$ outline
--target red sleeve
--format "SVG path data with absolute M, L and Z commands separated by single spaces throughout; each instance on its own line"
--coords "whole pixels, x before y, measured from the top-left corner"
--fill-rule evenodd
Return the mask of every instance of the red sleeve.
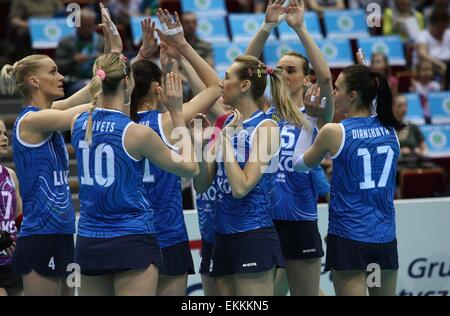
M 226 119 L 232 114 L 225 114 L 223 115 L 218 117 L 215 123 L 215 125 L 214 127 L 216 128 L 214 132 L 211 136 L 210 142 L 213 142 L 216 138 L 220 129 L 221 131 L 226 121 Z

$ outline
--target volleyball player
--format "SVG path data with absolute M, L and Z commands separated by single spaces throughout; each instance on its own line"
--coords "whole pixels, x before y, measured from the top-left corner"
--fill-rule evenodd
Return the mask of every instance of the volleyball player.
M 295 173 L 292 167 L 292 157 L 301 129 L 283 120 L 279 122 L 281 133 L 281 149 L 277 177 L 274 185 L 271 189 L 271 211 L 275 226 L 279 235 L 284 257 L 286 261 L 287 276 L 291 295 L 304 295 L 315 296 L 319 295 L 319 290 L 321 259 L 323 252 L 320 234 L 318 228 L 318 216 L 317 211 L 318 191 L 315 184 L 322 171 L 318 169 L 304 173 Z M 325 109 L 319 113 L 317 120 L 317 128 L 321 128 L 326 123 L 331 122 L 333 117 L 332 86 L 332 77 L 326 60 L 304 25 L 304 6 L 303 1 L 292 0 L 286 8 L 281 0 L 269 1 L 266 13 L 265 22 L 247 48 L 247 53 L 256 56 L 260 55 L 272 29 L 285 19 L 288 25 L 295 31 L 304 47 L 315 71 L 318 83 L 322 96 L 326 98 Z M 304 106 L 304 95 L 310 82 L 309 60 L 304 56 L 295 52 L 288 52 L 278 61 L 277 68 L 283 71 L 289 83 L 290 94 L 297 107 L 296 111 L 301 111 Z M 267 112 L 277 118 L 277 114 L 273 109 Z
M 16 295 L 20 295 L 23 288 L 21 275 L 17 274 L 12 271 L 12 257 L 14 253 L 15 245 L 15 241 L 17 237 L 18 229 L 15 221 L 22 212 L 22 201 L 19 192 L 19 185 L 17 177 L 15 173 L 12 169 L 8 168 L 0 163 L 0 189 L 1 193 L 0 206 L 0 232 L 2 242 L 0 246 L 0 296 Z M 6 127 L 4 121 L 0 119 L 0 156 L 2 157 L 6 155 L 8 151 L 8 137 Z
M 343 70 L 336 81 L 333 94 L 337 111 L 345 113 L 347 118 L 339 124 L 328 124 L 321 129 L 312 146 L 303 154 L 295 158 L 294 170 L 303 172 L 320 163 L 327 153 L 333 158 L 333 176 L 331 184 L 331 198 L 329 212 L 329 224 L 327 240 L 326 270 L 331 270 L 334 288 L 337 295 L 365 295 L 367 288 L 366 280 L 368 267 L 374 263 L 381 271 L 381 282 L 379 287 L 368 288 L 369 295 L 395 295 L 398 265 L 398 257 L 395 227 L 395 217 L 394 202 L 396 168 L 400 150 L 396 132 L 406 126 L 396 119 L 392 111 L 392 95 L 386 77 L 382 74 L 374 72 L 364 65 L 353 65 Z M 310 146 L 311 139 L 306 133 L 300 136 L 299 154 Z M 372 115 L 372 101 L 376 97 L 376 115 Z

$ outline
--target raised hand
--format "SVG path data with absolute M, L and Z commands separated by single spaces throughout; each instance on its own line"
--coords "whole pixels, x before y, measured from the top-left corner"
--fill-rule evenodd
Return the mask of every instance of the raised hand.
M 304 24 L 304 13 L 305 11 L 304 4 L 303 0 L 291 0 L 290 4 L 287 8 L 286 11 L 287 15 L 286 17 L 286 21 L 291 28 L 299 28 L 303 26 Z
M 265 22 L 268 23 L 279 23 L 284 17 L 280 20 L 280 16 L 286 11 L 286 8 L 283 6 L 284 0 L 270 0 L 267 7 L 266 11 Z
M 105 39 L 105 46 L 104 53 L 114 52 L 118 53 L 122 53 L 123 48 L 123 44 L 119 33 L 115 25 L 112 20 L 108 9 L 100 2 L 100 7 L 102 19 L 102 23 L 99 25 L 103 32 Z
M 361 48 L 359 48 L 356 54 L 357 63 L 362 65 L 366 65 L 366 60 L 364 52 Z
M 205 114 L 201 113 L 197 113 L 189 123 L 189 127 L 194 144 L 201 144 L 203 148 L 209 141 L 211 135 L 205 135 L 208 129 L 212 128 L 212 124 Z M 199 130 L 198 126 L 202 128 Z
M 320 99 L 320 88 L 317 84 L 313 84 L 307 91 L 304 98 L 304 103 L 307 116 L 308 115 L 312 117 L 317 117 L 321 112 L 325 106 L 325 101 Z
M 156 29 L 161 40 L 168 44 L 170 46 L 180 47 L 187 42 L 184 36 L 184 32 L 177 12 L 175 12 L 175 19 L 173 20 L 168 10 L 163 10 L 160 8 L 157 13 L 158 19 L 160 20 L 163 30 Z
M 169 65 L 172 63 L 172 59 L 173 59 L 179 62 L 181 60 L 182 56 L 176 48 L 172 46 L 168 46 L 165 42 L 161 41 L 160 44 L 160 58 L 161 66 L 164 72 L 167 72 L 167 69 L 169 69 Z
M 145 18 L 141 23 L 142 35 L 143 33 L 142 40 L 142 45 L 139 51 L 139 54 L 144 58 L 151 58 L 153 54 L 157 51 L 158 47 L 157 38 L 156 40 L 155 34 L 155 30 L 156 26 L 155 22 L 151 22 L 151 18 Z
M 162 87 L 159 88 L 162 96 L 163 103 L 169 112 L 176 112 L 181 113 L 183 105 L 183 93 L 182 82 L 180 78 L 177 73 L 171 72 L 166 75 L 166 81 L 164 89 L 164 92 L 162 92 Z

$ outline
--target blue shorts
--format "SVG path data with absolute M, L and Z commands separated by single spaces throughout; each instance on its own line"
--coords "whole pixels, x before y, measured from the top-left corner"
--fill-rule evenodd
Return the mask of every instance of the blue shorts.
M 185 241 L 172 246 L 161 248 L 163 264 L 158 273 L 165 275 L 170 276 L 184 275 L 186 273 L 191 274 L 195 274 L 193 260 L 189 245 L 189 241 Z
M 220 234 L 216 233 L 212 256 L 212 264 L 211 277 L 217 277 L 237 274 L 258 273 L 268 271 L 275 267 L 282 268 L 286 267 L 277 233 L 275 227 L 265 227 L 254 230 L 232 234 Z
M 75 263 L 79 264 L 83 275 L 96 276 L 113 273 L 124 272 L 130 270 L 135 270 L 146 269 L 152 264 L 159 267 L 163 264 L 159 244 L 155 236 L 151 235 L 129 235 L 111 238 L 89 238 L 78 235 L 75 250 Z
M 53 235 L 35 235 L 18 238 L 13 259 L 13 271 L 18 274 L 24 275 L 29 273 L 33 270 L 39 274 L 44 276 L 57 277 L 66 277 L 71 271 L 67 272 L 67 268 L 69 264 L 73 263 L 74 253 L 74 239 L 73 235 L 59 234 Z
M 0 288 L 7 289 L 21 289 L 23 288 L 22 277 L 20 274 L 17 274 L 12 271 L 12 267 L 11 265 L 8 265 L 4 266 L 0 266 Z
M 273 220 L 275 226 L 278 234 L 284 257 L 287 260 L 311 259 L 323 257 L 324 253 L 322 246 L 322 242 L 318 227 L 318 221 L 295 221 Z
M 203 275 L 210 276 L 210 271 L 212 255 L 213 247 L 213 243 L 208 242 L 204 240 L 202 240 L 201 257 L 201 261 L 199 273 Z
M 327 235 L 327 251 L 326 256 L 325 271 L 329 271 L 331 269 L 340 271 L 351 270 L 362 270 L 366 271 L 369 264 L 375 263 L 379 265 L 381 270 L 398 270 L 399 266 L 398 261 L 397 243 L 396 239 L 388 243 L 365 243 L 344 238 L 333 235 Z

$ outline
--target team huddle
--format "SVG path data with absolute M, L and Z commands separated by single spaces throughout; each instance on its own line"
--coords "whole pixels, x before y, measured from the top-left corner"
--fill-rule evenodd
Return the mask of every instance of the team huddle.
M 44 55 L 32 55 L 2 69 L 0 83 L 2 93 L 19 94 L 27 101 L 11 131 L 15 171 L 0 165 L 2 241 L 0 245 L 0 290 L 12 295 L 23 287 L 25 295 L 74 295 L 66 284 L 67 266 L 75 262 L 81 269 L 80 295 L 186 295 L 188 274 L 201 273 L 204 295 L 257 296 L 277 295 L 277 282 L 284 270 L 291 295 L 319 296 L 321 259 L 324 255 L 318 224 L 317 206 L 319 195 L 330 193 L 326 259 L 325 270 L 331 270 L 336 295 L 391 295 L 395 295 L 398 265 L 394 203 L 396 168 L 400 152 L 397 132 L 406 126 L 392 114 L 392 95 L 385 75 L 372 71 L 362 63 L 343 69 L 333 85 L 331 72 L 323 55 L 304 25 L 303 1 L 269 1 L 264 23 L 249 44 L 245 54 L 236 58 L 221 81 L 214 69 L 186 41 L 177 12 L 173 18 L 167 10 L 159 9 L 160 31 L 150 19 L 142 21 L 143 41 L 139 53 L 131 62 L 122 53 L 122 42 L 108 11 L 101 5 L 105 51 L 95 61 L 91 83 L 64 100 L 63 79 L 52 59 Z M 284 20 L 296 32 L 309 58 L 295 52 L 284 54 L 274 70 L 258 59 L 272 30 Z M 196 192 L 198 219 L 202 242 L 200 267 L 194 267 L 183 212 L 181 178 L 191 178 Z M 69 184 L 69 157 L 62 133 L 69 130 L 77 162 L 80 209 L 77 229 Z M 381 268 L 381 288 L 366 288 L 366 269 L 373 262 Z M 184 104 L 181 74 L 171 71 L 173 61 L 180 66 L 195 96 Z M 333 174 L 330 187 L 320 164 L 326 156 L 333 160 Z M 0 154 L 5 155 L 8 142 L 5 124 L 0 121 Z M 347 117 L 340 123 L 332 123 L 335 110 Z M 161 68 L 149 59 L 159 49 Z M 270 102 L 263 96 L 270 83 Z M 316 82 L 311 83 L 310 64 L 314 70 Z M 159 48 L 154 34 L 160 38 Z

